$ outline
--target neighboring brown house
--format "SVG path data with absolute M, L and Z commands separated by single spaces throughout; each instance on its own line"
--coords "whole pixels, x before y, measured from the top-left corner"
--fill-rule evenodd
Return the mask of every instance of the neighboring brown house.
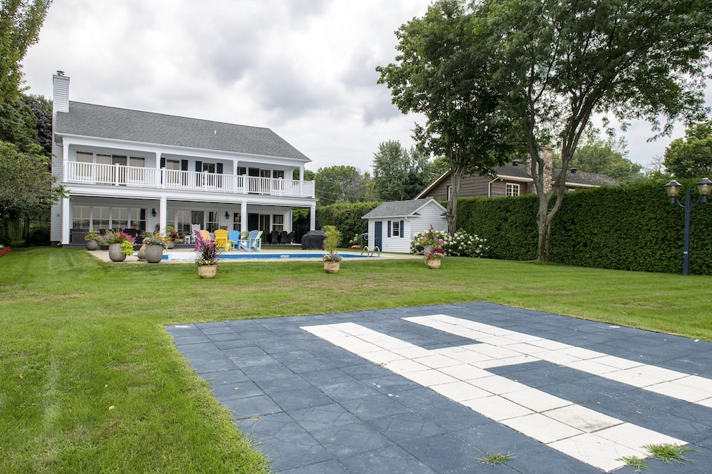
M 517 196 L 536 192 L 532 179 L 528 173 L 528 167 L 526 163 L 516 161 L 494 169 L 497 177 L 493 179 L 487 176 L 473 175 L 462 178 L 459 197 L 494 197 Z M 573 168 L 567 172 L 566 187 L 569 192 L 578 189 L 605 186 L 615 186 L 619 184 L 616 180 L 601 174 L 581 172 Z M 448 171 L 442 175 L 414 198 L 416 199 L 433 198 L 439 201 L 450 200 L 451 185 L 450 172 Z

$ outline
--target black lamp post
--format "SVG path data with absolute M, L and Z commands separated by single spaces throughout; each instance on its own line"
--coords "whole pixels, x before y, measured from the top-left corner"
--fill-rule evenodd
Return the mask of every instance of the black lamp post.
M 699 196 L 695 204 L 691 204 L 691 192 L 688 188 L 685 193 L 685 202 L 683 205 L 678 198 L 682 185 L 674 180 L 671 181 L 665 185 L 667 193 L 671 200 L 671 204 L 676 204 L 684 209 L 684 240 L 683 263 L 683 275 L 687 276 L 689 269 L 689 252 L 690 230 L 690 219 L 691 211 L 701 203 L 707 203 L 707 198 L 712 188 L 712 182 L 708 178 L 704 178 L 696 183 L 699 192 Z

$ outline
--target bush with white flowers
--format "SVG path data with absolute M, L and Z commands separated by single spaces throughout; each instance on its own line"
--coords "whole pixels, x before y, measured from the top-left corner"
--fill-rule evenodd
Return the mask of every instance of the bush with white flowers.
M 449 256 L 482 257 L 486 257 L 489 249 L 486 239 L 478 237 L 477 235 L 467 233 L 466 231 L 457 231 L 452 237 L 445 230 L 433 230 L 434 236 L 444 241 L 443 247 Z M 410 244 L 410 253 L 417 254 L 423 254 L 424 246 L 423 242 L 426 232 L 418 232 L 414 234 Z

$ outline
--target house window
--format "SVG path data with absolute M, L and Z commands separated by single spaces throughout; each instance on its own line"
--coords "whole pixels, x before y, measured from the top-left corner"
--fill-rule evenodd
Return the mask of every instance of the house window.
M 272 173 L 272 178 L 277 179 L 284 179 L 284 171 L 282 170 L 273 170 Z
M 237 212 L 236 212 L 234 213 L 233 214 L 233 230 L 238 231 L 242 230 L 241 229 L 241 213 Z
M 206 173 L 216 173 L 216 164 L 214 163 L 203 163 L 202 170 Z
M 130 166 L 144 168 L 145 166 L 145 158 L 141 157 L 131 157 L 130 156 L 129 161 Z
M 215 211 L 208 211 L 208 220 L 206 223 L 206 229 L 209 232 L 213 232 L 220 228 L 219 223 L 219 212 Z
M 392 236 L 395 237 L 400 237 L 400 223 L 399 221 L 395 221 L 393 222 L 392 223 Z
M 176 210 L 175 213 L 175 227 L 178 232 L 191 233 L 191 215 L 190 211 L 182 210 Z
M 451 198 L 452 190 L 452 186 L 450 185 L 449 184 L 446 188 L 446 200 L 448 200 L 448 202 Z
M 506 195 L 509 196 L 519 196 L 520 194 L 520 185 L 518 184 L 507 183 L 506 186 Z
M 146 230 L 146 208 L 130 208 L 129 211 L 129 228 L 134 228 L 142 231 Z
M 260 177 L 266 178 L 270 178 L 272 173 L 272 170 L 268 169 L 260 169 Z
M 110 155 L 97 154 L 96 157 L 96 162 L 99 164 L 112 165 L 112 156 Z
M 93 207 L 93 216 L 92 220 L 93 224 L 93 229 L 97 230 L 98 229 L 108 230 L 111 229 L 110 224 L 110 209 L 107 207 Z
M 90 206 L 83 206 L 73 205 L 72 207 L 72 211 L 73 229 L 90 229 Z
M 87 153 L 77 152 L 75 159 L 77 163 L 83 163 L 87 165 L 77 165 L 77 177 L 87 178 L 91 178 L 92 172 L 92 167 L 88 165 L 93 163 L 93 154 Z
M 124 229 L 128 228 L 128 208 L 112 208 L 112 221 L 111 225 L 113 229 Z
M 237 175 L 242 176 L 247 174 L 247 168 L 245 167 L 241 167 L 241 166 L 237 168 Z
M 282 232 L 284 229 L 284 215 L 278 214 L 274 215 L 273 216 L 273 221 L 272 230 L 275 231 Z
M 86 163 L 93 163 L 93 154 L 91 153 L 77 152 L 76 155 L 76 160 L 77 162 Z

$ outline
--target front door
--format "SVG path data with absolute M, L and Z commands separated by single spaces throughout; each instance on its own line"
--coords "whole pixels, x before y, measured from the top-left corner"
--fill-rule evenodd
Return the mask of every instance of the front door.
M 377 221 L 375 222 L 374 237 L 375 247 L 376 247 L 380 250 L 382 250 L 382 223 L 381 221 Z

